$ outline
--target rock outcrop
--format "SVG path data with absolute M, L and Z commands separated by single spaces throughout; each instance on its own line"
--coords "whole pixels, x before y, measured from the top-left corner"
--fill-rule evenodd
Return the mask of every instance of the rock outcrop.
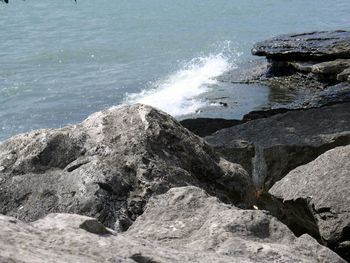
M 214 147 L 228 160 L 232 162 L 239 163 L 251 174 L 258 189 L 261 188 L 267 190 L 277 181 L 283 178 L 288 172 L 301 165 L 308 163 L 326 151 L 335 147 L 350 144 L 350 103 L 343 103 L 317 109 L 297 110 L 275 115 L 271 117 L 253 120 L 243 124 L 221 130 L 205 138 Z
M 163 262 L 259 262 L 294 262 L 319 262 L 340 263 L 345 261 L 327 248 L 319 244 L 311 237 L 305 234 L 297 239 L 288 228 L 274 218 L 262 211 L 250 210 L 241 210 L 232 206 L 221 203 L 216 198 L 209 196 L 202 190 L 196 187 L 183 187 L 172 189 L 165 194 L 154 197 L 148 204 L 144 214 L 140 216 L 129 230 L 122 234 L 117 234 L 108 228 L 101 233 L 88 231 L 81 227 L 88 222 L 94 222 L 98 224 L 95 219 L 77 215 L 59 214 L 51 214 L 42 219 L 32 223 L 26 224 L 10 217 L 0 216 L 0 261 L 5 262 L 68 262 L 150 262 L 154 263 Z
M 290 61 L 295 60 L 312 60 L 325 61 L 340 58 L 350 58 L 350 31 L 339 30 L 337 31 L 326 31 L 306 33 L 296 34 L 289 34 L 275 37 L 271 39 L 256 43 L 252 50 L 253 55 L 262 56 L 275 60 L 286 60 Z
M 219 157 L 207 143 L 184 128 L 174 119 L 168 115 L 150 107 L 142 105 L 132 105 L 96 113 L 82 123 L 60 129 L 42 130 L 16 136 L 0 144 L 0 213 L 28 221 L 35 220 L 49 213 L 75 213 L 95 217 L 106 226 L 118 230 L 126 230 L 143 210 L 148 199 L 154 194 L 160 194 L 175 186 L 196 185 L 227 202 L 238 205 L 248 203 L 253 190 L 251 181 L 247 173 L 241 166 L 227 161 Z
M 269 65 L 264 75 L 260 78 L 259 82 L 273 88 L 282 89 L 288 91 L 292 94 L 297 93 L 296 100 L 300 97 L 308 97 L 310 92 L 314 95 L 331 86 L 344 82 L 350 82 L 350 31 L 339 30 L 337 31 L 326 31 L 296 34 L 292 34 L 279 36 L 257 43 L 252 50 L 252 55 L 264 56 L 268 59 Z M 334 91 L 336 97 L 338 92 Z M 301 102 L 298 106 L 303 106 Z M 292 104 L 298 104 L 297 101 Z
M 328 151 L 313 161 L 292 171 L 285 177 L 274 185 L 269 192 L 273 196 L 279 201 L 283 211 L 287 218 L 288 224 L 295 232 L 304 233 L 309 233 L 318 238 L 325 244 L 333 249 L 349 261 L 350 259 L 350 155 L 350 145 L 333 149 Z

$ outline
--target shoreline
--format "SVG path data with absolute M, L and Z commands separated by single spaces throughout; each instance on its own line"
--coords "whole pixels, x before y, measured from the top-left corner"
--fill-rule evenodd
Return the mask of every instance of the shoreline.
M 93 262 L 211 262 L 219 260 L 223 262 L 268 262 L 276 260 L 287 262 L 317 262 L 320 258 L 326 262 L 345 262 L 350 259 L 350 241 L 348 233 L 350 222 L 349 204 L 350 188 L 350 71 L 350 31 L 334 31 L 277 37 L 254 45 L 253 53 L 266 56 L 269 60 L 265 70 L 253 70 L 246 80 L 299 92 L 296 101 L 287 107 L 249 112 L 240 120 L 210 119 L 194 119 L 178 121 L 166 113 L 146 105 L 138 104 L 112 108 L 91 115 L 81 123 L 57 129 L 44 129 L 16 135 L 0 143 L 0 224 L 4 231 L 0 232 L 0 244 L 7 251 L 0 251 L 0 260 L 39 262 L 59 257 L 63 263 L 89 260 Z M 339 53 L 339 45 L 348 51 Z M 303 64 L 307 53 L 309 57 L 307 65 Z M 319 39 L 310 46 L 310 39 Z M 285 43 L 289 43 L 289 49 L 285 50 Z M 11 244 L 21 244 L 20 248 Z M 292 48 L 298 45 L 297 52 Z

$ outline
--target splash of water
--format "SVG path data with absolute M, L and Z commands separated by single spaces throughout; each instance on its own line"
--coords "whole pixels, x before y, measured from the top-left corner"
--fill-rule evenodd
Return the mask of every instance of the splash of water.
M 151 89 L 143 90 L 141 93 L 128 95 L 127 103 L 143 103 L 155 107 L 164 111 L 173 116 L 178 116 L 193 113 L 205 105 L 205 102 L 198 98 L 199 95 L 207 91 L 213 85 L 217 84 L 215 78 L 221 75 L 225 72 L 233 68 L 234 64 L 230 62 L 230 58 L 222 53 L 196 58 L 187 63 L 179 70 L 163 79 L 151 84 Z

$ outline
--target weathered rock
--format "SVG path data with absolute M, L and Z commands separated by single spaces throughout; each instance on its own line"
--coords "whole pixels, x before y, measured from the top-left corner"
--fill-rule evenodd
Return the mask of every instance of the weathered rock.
M 340 81 L 349 81 L 350 79 L 350 67 L 348 67 L 348 68 L 344 70 L 340 73 L 337 76 L 337 80 Z
M 328 150 L 335 147 L 350 144 L 350 102 L 341 104 L 314 109 L 290 111 L 282 114 L 278 114 L 268 118 L 254 120 L 243 124 L 221 130 L 205 138 L 214 147 L 228 160 L 234 161 L 242 164 L 245 169 L 252 172 L 252 176 L 257 188 L 268 189 L 277 181 L 284 177 L 288 172 L 297 167 L 313 160 L 318 156 Z M 236 153 L 240 151 L 246 151 L 247 153 L 241 161 Z M 252 145 L 254 148 L 247 151 L 247 145 Z M 244 144 L 240 143 L 245 140 Z
M 329 61 L 318 63 L 312 66 L 312 70 L 311 68 L 312 73 L 319 74 L 337 75 L 338 74 L 345 70 L 346 68 L 350 67 L 350 59 L 336 59 L 338 60 Z
M 108 235 L 96 235 L 79 228 L 82 223 L 91 219 L 76 215 L 58 214 L 50 215 L 38 221 L 28 224 L 23 223 L 13 218 L 0 216 L 0 261 L 5 262 L 88 262 L 149 262 L 153 263 L 164 262 L 263 262 L 316 262 L 345 262 L 331 250 L 317 243 L 314 239 L 307 235 L 296 238 L 287 227 L 263 211 L 243 210 L 221 203 L 216 198 L 208 196 L 203 190 L 195 187 L 172 188 L 165 194 L 151 199 L 144 214 L 138 218 L 132 227 L 125 233 L 116 235 L 113 231 Z
M 295 169 L 270 189 L 269 193 L 280 201 L 284 212 L 288 219 L 290 227 L 300 233 L 309 233 L 321 239 L 321 241 L 336 251 L 349 261 L 350 259 L 350 146 L 345 146 L 330 150 L 320 156 L 315 160 L 305 165 Z
M 300 103 L 299 104 L 300 106 L 305 108 L 318 107 L 340 103 L 346 102 L 350 102 L 350 84 L 346 82 L 342 82 L 336 85 L 327 87 L 327 88 L 322 91 L 318 92 L 311 92 L 300 99 Z
M 42 130 L 16 136 L 0 144 L 0 213 L 15 217 L 27 221 L 35 220 L 49 213 L 57 212 L 81 214 L 94 217 L 110 228 L 126 230 L 142 211 L 150 195 L 163 193 L 175 186 L 196 185 L 219 197 L 224 201 L 239 204 L 249 202 L 253 186 L 247 173 L 241 166 L 229 162 L 217 156 L 207 143 L 184 128 L 173 118 L 166 114 L 145 105 L 134 105 L 120 108 L 114 108 L 94 114 L 81 124 L 54 130 Z
M 262 56 L 275 60 L 291 61 L 314 60 L 319 60 L 323 61 L 340 58 L 350 58 L 350 31 L 337 30 L 339 31 L 326 31 L 316 32 L 297 34 L 293 34 L 278 36 L 268 40 L 257 43 L 252 50 L 253 55 Z
M 315 64 L 315 62 L 298 62 L 292 61 L 294 62 L 289 62 L 288 65 L 292 67 L 296 70 L 300 72 L 309 73 L 311 72 L 313 67 Z

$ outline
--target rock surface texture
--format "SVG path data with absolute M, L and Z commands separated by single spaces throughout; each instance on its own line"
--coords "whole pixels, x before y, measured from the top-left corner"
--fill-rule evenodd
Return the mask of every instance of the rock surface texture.
M 252 50 L 252 54 L 259 56 L 265 56 L 269 63 L 267 69 L 258 82 L 268 86 L 272 89 L 277 89 L 285 91 L 295 98 L 293 102 L 288 107 L 294 108 L 296 104 L 300 107 L 305 107 L 304 101 L 309 97 L 313 98 L 325 89 L 340 83 L 350 81 L 350 31 L 338 30 L 336 31 L 326 31 L 296 34 L 292 34 L 279 36 L 257 43 Z M 339 97 L 337 90 L 333 90 L 335 98 Z M 325 101 L 319 101 L 317 105 L 322 106 Z M 301 96 L 304 99 L 298 102 Z M 328 98 L 332 99 L 332 93 Z
M 93 233 L 81 227 L 88 221 L 97 221 L 94 219 L 78 215 L 58 214 L 51 214 L 40 220 L 27 224 L 10 217 L 0 216 L 0 261 L 7 262 L 39 263 L 44 262 L 124 262 L 130 263 L 203 262 L 235 262 L 239 263 L 258 262 L 309 262 L 323 262 L 336 263 L 345 262 L 337 255 L 327 248 L 317 243 L 314 239 L 307 235 L 296 238 L 287 227 L 263 211 L 243 210 L 221 203 L 216 198 L 208 196 L 204 191 L 196 187 L 183 187 L 172 189 L 165 194 L 152 198 L 148 204 L 144 214 L 138 218 L 132 227 L 126 233 L 118 234 L 109 229 L 104 229 L 107 233 Z
M 270 189 L 270 194 L 280 201 L 283 210 L 289 221 L 289 225 L 297 231 L 301 233 L 311 233 L 348 260 L 350 260 L 350 145 L 329 150 L 312 162 L 295 169 Z
M 268 189 L 276 182 L 284 177 L 288 172 L 297 167 L 313 160 L 326 151 L 335 147 L 350 144 L 350 103 L 342 103 L 317 109 L 299 110 L 278 114 L 268 118 L 263 118 L 250 121 L 244 124 L 221 130 L 205 138 L 214 147 L 228 160 L 241 164 L 252 175 L 255 185 L 259 188 Z
M 323 60 L 323 61 L 340 58 L 350 58 L 350 31 L 337 30 L 339 31 L 327 31 L 293 34 L 278 36 L 268 40 L 260 42 L 254 45 L 252 52 L 254 55 L 267 57 L 273 59 L 290 60 Z
M 50 213 L 75 213 L 95 217 L 106 226 L 121 231 L 126 230 L 143 210 L 150 196 L 162 193 L 175 186 L 196 185 L 227 202 L 238 204 L 247 203 L 253 190 L 248 173 L 239 165 L 231 163 L 219 157 L 207 143 L 184 128 L 174 119 L 166 114 L 145 105 L 133 105 L 95 113 L 81 124 L 58 129 L 42 130 L 16 136 L 0 144 L 0 213 L 18 218 L 25 221 L 32 221 Z

